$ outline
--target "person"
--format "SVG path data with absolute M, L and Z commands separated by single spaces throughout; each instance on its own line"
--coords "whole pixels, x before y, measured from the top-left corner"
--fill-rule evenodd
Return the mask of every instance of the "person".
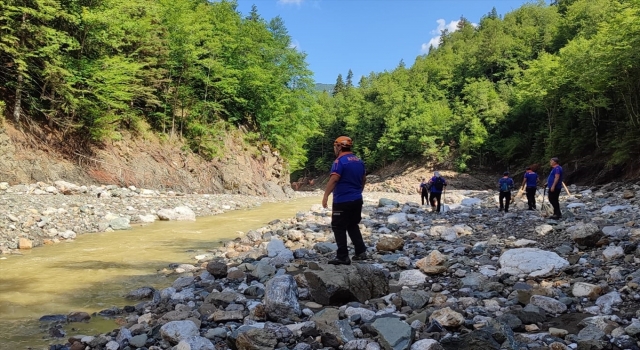
M 438 171 L 434 171 L 434 176 L 430 179 L 428 183 L 430 195 L 429 200 L 433 212 L 440 212 L 441 206 L 441 196 L 444 189 L 447 185 L 446 180 L 442 177 Z
M 535 196 L 537 188 L 538 174 L 533 171 L 532 167 L 527 167 L 524 175 L 523 182 L 521 187 L 525 187 L 526 194 L 528 205 L 528 210 L 536 210 L 536 205 Z
M 328 195 L 333 193 L 331 225 L 338 248 L 335 259 L 329 261 L 329 264 L 338 265 L 350 265 L 351 261 L 348 254 L 347 239 L 348 234 L 355 248 L 355 255 L 352 260 L 367 260 L 366 249 L 358 224 L 361 220 L 361 212 L 363 204 L 363 198 L 362 194 L 366 180 L 365 164 L 351 151 L 353 144 L 352 139 L 346 136 L 340 136 L 334 142 L 334 152 L 336 159 L 332 166 L 329 181 L 325 189 L 322 206 L 327 209 Z
M 514 187 L 514 183 L 513 179 L 509 177 L 509 172 L 505 171 L 502 177 L 498 180 L 499 192 L 499 204 L 500 206 L 499 211 L 503 211 L 503 209 L 505 213 L 508 213 L 511 200 L 511 191 Z M 503 203 L 504 200 L 507 203 Z
M 560 209 L 559 202 L 560 190 L 561 192 L 563 181 L 563 168 L 559 165 L 559 161 L 557 157 L 555 157 L 550 159 L 550 164 L 552 168 L 547 181 L 546 187 L 548 187 L 548 195 L 549 203 L 552 205 L 554 213 L 550 218 L 556 220 L 561 218 L 562 216 Z
M 426 178 L 423 178 L 418 188 L 418 190 L 421 194 L 421 202 L 423 206 L 425 203 L 425 201 L 428 201 L 429 190 L 429 186 L 427 181 Z

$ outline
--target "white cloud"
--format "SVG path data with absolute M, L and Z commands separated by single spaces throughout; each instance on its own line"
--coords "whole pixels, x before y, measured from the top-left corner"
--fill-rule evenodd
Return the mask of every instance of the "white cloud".
M 278 0 L 279 5 L 280 4 L 287 5 L 301 5 L 304 0 Z
M 433 35 L 429 42 L 421 44 L 421 53 L 428 53 L 430 46 L 438 47 L 440 42 L 441 32 L 446 29 L 449 32 L 453 32 L 457 30 L 457 27 L 460 20 L 453 20 L 447 24 L 444 19 L 439 19 L 435 22 L 437 22 L 437 28 L 429 33 Z
M 300 44 L 298 40 L 292 39 L 291 43 L 289 44 L 289 48 L 292 48 L 297 50 L 300 51 Z

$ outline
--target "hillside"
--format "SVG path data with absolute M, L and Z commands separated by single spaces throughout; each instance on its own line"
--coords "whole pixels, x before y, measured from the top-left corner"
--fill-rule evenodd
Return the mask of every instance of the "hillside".
M 40 181 L 49 183 L 60 180 L 83 184 L 104 184 L 180 191 L 184 193 L 219 193 L 270 196 L 284 198 L 290 190 L 287 166 L 278 152 L 265 145 L 259 148 L 245 143 L 240 132 L 227 135 L 224 143 L 223 156 L 208 161 L 192 152 L 180 141 L 162 141 L 151 133 L 143 138 L 125 134 L 122 140 L 95 144 L 79 144 L 55 131 L 46 133 L 46 138 L 41 139 L 31 134 L 20 131 L 8 124 L 0 132 L 0 181 L 12 184 L 31 183 Z

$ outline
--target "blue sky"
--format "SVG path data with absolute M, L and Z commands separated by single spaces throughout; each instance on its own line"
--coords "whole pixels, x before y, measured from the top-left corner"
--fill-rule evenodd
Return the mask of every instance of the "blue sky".
M 503 15 L 530 1 L 522 0 L 237 0 L 239 11 L 244 15 L 248 14 L 253 4 L 257 5 L 259 14 L 268 20 L 278 15 L 282 18 L 295 45 L 307 54 L 307 61 L 317 83 L 334 84 L 339 73 L 345 77 L 350 68 L 354 74 L 354 83 L 357 83 L 362 75 L 394 69 L 402 58 L 408 67 L 412 65 L 416 57 L 426 52 L 431 41 L 437 43 L 440 30 L 446 27 L 453 28 L 462 15 L 473 23 L 478 23 L 481 17 L 491 11 L 495 6 L 499 14 Z

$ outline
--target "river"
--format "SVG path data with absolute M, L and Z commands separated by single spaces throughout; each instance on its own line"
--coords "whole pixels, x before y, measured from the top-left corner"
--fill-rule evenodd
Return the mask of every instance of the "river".
M 89 323 L 73 323 L 66 326 L 67 337 L 57 341 L 46 338 L 46 325 L 37 321 L 41 316 L 49 314 L 68 314 L 74 311 L 84 311 L 90 314 L 114 306 L 133 305 L 137 303 L 123 298 L 126 293 L 143 286 L 150 286 L 160 289 L 171 285 L 177 276 L 167 276 L 158 272 L 174 263 L 196 263 L 194 256 L 205 253 L 225 241 L 237 237 L 239 231 L 244 232 L 261 227 L 273 220 L 293 217 L 297 211 L 305 211 L 322 200 L 318 197 L 308 197 L 280 203 L 266 203 L 253 209 L 233 211 L 210 217 L 200 217 L 194 222 L 158 222 L 130 230 L 80 235 L 75 241 L 37 248 L 19 255 L 0 256 L 0 350 L 35 349 L 47 349 L 50 343 L 65 343 L 68 336 L 77 334 L 94 335 L 118 328 L 114 320 L 94 316 Z

